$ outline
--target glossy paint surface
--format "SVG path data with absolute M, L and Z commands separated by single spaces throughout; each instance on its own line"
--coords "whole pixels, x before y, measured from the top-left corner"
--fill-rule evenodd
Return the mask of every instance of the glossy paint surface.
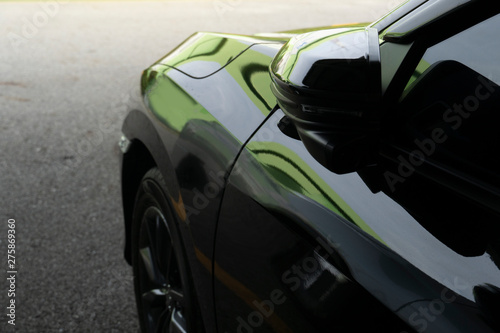
M 408 212 L 409 206 L 402 205 L 386 194 L 380 193 L 374 194 L 357 174 L 337 175 L 327 170 L 314 160 L 300 142 L 286 136 L 277 129 L 277 124 L 284 115 L 279 109 L 255 135 L 241 155 L 229 180 L 219 223 L 216 250 L 216 278 L 220 276 L 220 284 L 216 284 L 217 311 L 225 314 L 218 324 L 228 331 L 237 329 L 241 323 L 240 317 L 249 323 L 262 302 L 269 300 L 272 293 L 280 294 L 287 301 L 276 305 L 276 311 L 261 325 L 271 332 L 279 322 L 292 331 L 311 330 L 326 331 L 341 327 L 364 328 L 363 323 L 359 323 L 347 313 L 333 310 L 343 306 L 352 306 L 358 311 L 370 313 L 364 306 L 369 303 L 374 312 L 377 306 L 387 308 L 418 330 L 425 328 L 429 332 L 489 332 L 494 330 L 487 325 L 488 320 L 479 320 L 478 316 L 487 317 L 488 310 L 478 303 L 476 290 L 489 286 L 499 286 L 500 272 L 490 252 L 471 257 L 458 254 L 424 228 L 417 216 L 422 215 Z M 331 311 L 328 319 L 322 317 L 301 293 L 327 301 L 315 305 L 321 309 L 326 305 Z M 411 193 L 408 199 L 418 204 L 433 188 L 422 188 L 420 192 Z M 353 303 L 335 295 L 359 291 L 360 298 Z M 420 310 L 435 307 L 440 316 L 432 315 L 432 326 Z M 239 281 L 249 292 L 234 288 L 225 275 Z M 376 301 L 356 289 L 358 283 L 374 297 Z M 386 316 L 371 318 L 370 325 L 377 325 Z M 458 218 L 453 211 L 443 212 Z M 255 298 L 248 300 L 248 293 Z M 442 199 L 442 208 L 447 208 Z M 315 294 L 318 284 L 320 292 Z
M 451 195 L 423 177 L 416 177 L 394 192 L 378 186 L 379 174 L 370 172 L 339 175 L 326 169 L 314 159 L 301 141 L 277 128 L 284 116 L 270 88 L 271 80 L 268 70 L 273 58 L 290 36 L 285 34 L 263 37 L 198 33 L 144 72 L 142 76 L 140 101 L 126 119 L 123 132 L 133 143 L 144 145 L 164 175 L 169 189 L 170 202 L 183 236 L 183 242 L 206 331 L 211 332 L 255 331 L 300 332 L 362 331 L 389 332 L 415 331 L 438 332 L 493 332 L 499 328 L 496 314 L 499 304 L 500 281 L 497 228 L 486 229 L 480 220 L 487 215 L 481 206 L 473 205 L 459 195 Z M 393 145 L 387 145 L 383 155 L 386 161 L 397 160 Z M 474 252 L 464 251 L 468 242 L 474 244 Z M 450 239 L 458 239 L 458 245 L 450 243 Z M 412 9 L 421 2 L 411 1 Z M 391 77 L 400 75 L 395 68 Z M 383 167 L 395 167 L 388 162 Z
M 217 215 L 226 175 L 244 143 L 264 120 L 274 105 L 274 97 L 268 88 L 270 83 L 267 67 L 282 43 L 271 40 L 215 34 L 195 34 L 182 45 L 143 73 L 142 84 L 142 98 L 147 109 L 146 115 L 150 120 L 140 128 L 138 116 L 132 111 L 124 128 L 128 137 L 147 141 L 143 136 L 154 134 L 150 144 L 158 150 L 152 150 L 156 163 L 160 165 L 170 186 L 171 203 L 183 230 L 185 248 L 191 263 L 192 274 L 197 277 L 194 282 L 197 291 L 202 312 L 207 314 L 204 319 L 208 327 L 212 326 L 211 310 L 213 306 L 211 286 L 212 256 Z

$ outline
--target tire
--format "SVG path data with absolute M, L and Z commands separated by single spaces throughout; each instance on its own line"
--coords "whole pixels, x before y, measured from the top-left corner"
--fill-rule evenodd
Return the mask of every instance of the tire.
M 146 173 L 142 180 L 137 193 L 134 207 L 132 223 L 132 262 L 134 277 L 134 288 L 141 330 L 143 332 L 197 332 L 197 309 L 192 295 L 191 280 L 188 270 L 186 259 L 178 227 L 173 215 L 167 194 L 168 192 L 163 177 L 157 168 L 153 168 Z

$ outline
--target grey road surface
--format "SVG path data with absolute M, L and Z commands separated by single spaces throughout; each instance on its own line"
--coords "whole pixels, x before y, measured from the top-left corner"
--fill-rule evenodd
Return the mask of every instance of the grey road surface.
M 76 1 L 0 2 L 0 281 L 0 332 L 137 332 L 138 328 L 133 294 L 131 270 L 122 258 L 123 235 L 117 143 L 126 100 L 132 84 L 136 84 L 142 69 L 155 61 L 195 31 L 213 31 L 251 34 L 350 22 L 373 21 L 395 6 L 398 1 L 384 0 L 342 0 L 325 2 L 318 0 L 274 0 L 270 1 L 224 0 L 193 1 L 82 2 Z M 10 286 L 7 260 L 9 219 L 15 227 L 15 296 L 9 295 Z M 15 326 L 8 323 L 9 303 L 15 298 Z

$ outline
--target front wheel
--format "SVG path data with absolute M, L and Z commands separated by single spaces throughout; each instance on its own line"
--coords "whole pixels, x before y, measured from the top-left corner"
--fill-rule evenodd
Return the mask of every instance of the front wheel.
M 195 332 L 196 309 L 190 292 L 191 287 L 188 269 L 178 228 L 170 209 L 165 182 L 161 174 L 157 168 L 153 168 L 145 174 L 139 187 L 135 202 L 132 223 L 132 261 L 134 277 L 134 288 L 141 330 L 143 332 Z

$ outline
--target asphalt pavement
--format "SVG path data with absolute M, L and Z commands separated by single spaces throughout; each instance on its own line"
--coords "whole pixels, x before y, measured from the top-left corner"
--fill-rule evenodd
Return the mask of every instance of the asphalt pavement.
M 384 0 L 342 0 L 325 2 L 318 0 L 280 0 L 116 1 L 52 1 L 34 2 L 0 1 L 0 259 L 0 310 L 0 332 L 137 332 L 138 328 L 133 291 L 131 270 L 122 257 L 123 231 L 119 177 L 118 142 L 125 106 L 131 86 L 138 83 L 140 72 L 197 30 L 248 34 L 352 22 L 374 21 L 400 1 Z M 15 320 L 8 316 L 13 299 Z M 16 251 L 8 259 L 8 249 Z

